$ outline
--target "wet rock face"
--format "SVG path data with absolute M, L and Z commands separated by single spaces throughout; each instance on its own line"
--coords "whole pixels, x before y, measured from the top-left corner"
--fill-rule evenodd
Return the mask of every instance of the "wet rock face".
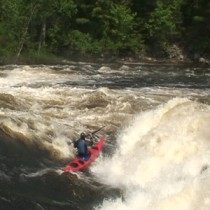
M 206 59 L 202 57 L 201 57 L 198 59 L 199 63 L 208 64 L 210 63 L 209 60 Z
M 205 58 L 198 53 L 194 53 L 193 56 L 193 61 L 201 64 L 209 64 L 210 63 L 209 59 Z
M 173 46 L 172 44 L 172 48 L 171 46 L 168 51 L 169 57 L 171 59 L 176 59 L 182 61 L 184 60 L 184 54 L 182 49 L 178 46 L 174 44 Z

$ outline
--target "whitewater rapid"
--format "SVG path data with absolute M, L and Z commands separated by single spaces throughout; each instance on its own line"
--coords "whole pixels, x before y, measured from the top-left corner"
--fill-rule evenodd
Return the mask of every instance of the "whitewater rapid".
M 124 197 L 114 200 L 105 200 L 101 206 L 95 209 L 109 210 L 113 209 L 126 210 L 174 210 L 178 209 L 183 210 L 206 210 L 210 208 L 210 173 L 209 169 L 210 149 L 210 132 L 209 128 L 210 120 L 210 106 L 185 99 L 175 98 L 155 109 L 137 114 L 131 122 L 122 130 L 117 138 L 117 148 L 115 154 L 111 157 L 105 157 L 100 163 L 91 168 L 96 177 L 108 185 L 121 188 L 123 192 Z
M 20 161 L 34 158 L 39 166 L 27 162 L 10 169 L 6 163 L 2 168 L 2 180 L 20 177 L 41 179 L 51 170 L 57 171 L 71 160 L 77 154 L 71 143 L 77 139 L 81 131 L 92 131 L 106 125 L 101 134 L 107 137 L 103 152 L 99 158 L 89 167 L 90 177 L 78 176 L 77 181 L 79 183 L 91 179 L 110 189 L 119 189 L 121 196 L 110 197 L 94 201 L 91 209 L 104 210 L 204 210 L 210 209 L 210 183 L 209 179 L 210 137 L 209 126 L 210 122 L 209 79 L 209 69 L 205 69 L 200 73 L 200 68 L 184 68 L 179 71 L 169 66 L 160 67 L 139 65 L 131 66 L 109 67 L 105 65 L 91 64 L 74 64 L 63 66 L 8 66 L 2 67 L 0 75 L 0 129 L 8 138 L 2 135 L 2 141 L 6 144 L 11 143 L 11 148 L 15 147 L 15 151 L 18 155 L 13 158 L 6 150 L 4 160 L 8 159 L 14 166 L 20 155 Z M 71 190 L 75 194 L 70 200 L 68 192 L 64 196 L 62 202 L 71 204 L 82 197 L 76 186 Z M 69 190 L 69 182 L 67 181 L 62 192 Z M 33 188 L 29 188 L 33 196 Z M 86 188 L 92 189 L 91 185 Z M 100 189 L 97 194 L 101 193 Z

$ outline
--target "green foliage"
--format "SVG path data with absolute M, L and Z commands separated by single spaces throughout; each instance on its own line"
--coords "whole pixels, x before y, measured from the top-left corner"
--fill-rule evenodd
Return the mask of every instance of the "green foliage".
M 184 30 L 186 41 L 186 45 L 188 45 L 191 50 L 196 51 L 200 53 L 210 53 L 210 35 L 209 37 L 210 31 L 209 23 L 210 21 L 210 5 L 209 1 L 204 0 L 200 0 L 199 2 L 195 0 L 187 0 L 183 3 L 182 10 L 183 16 Z
M 78 18 L 75 20 L 77 24 L 85 24 L 89 22 L 89 19 L 83 18 Z
M 72 31 L 69 35 L 69 40 L 68 38 L 69 42 L 65 44 L 67 44 L 67 46 L 70 44 L 72 48 L 73 49 L 78 51 L 87 52 L 92 52 L 94 48 L 93 43 L 93 41 L 90 35 L 91 34 L 86 34 L 81 32 L 77 30 Z
M 158 1 L 155 9 L 152 13 L 151 11 L 150 17 L 148 21 L 145 25 L 146 29 L 148 30 L 148 34 L 151 40 L 153 40 L 163 46 L 164 45 L 169 41 L 171 37 L 175 34 L 176 30 L 176 24 L 174 21 L 174 17 L 173 10 L 168 6 L 163 3 L 164 2 Z
M 165 49 L 174 42 L 179 42 L 189 46 L 194 50 L 204 53 L 210 53 L 210 29 L 209 25 L 210 19 L 210 3 L 206 0 L 152 0 L 148 1 L 142 0 L 52 0 L 38 0 L 34 1 L 22 0 L 1 0 L 0 5 L 0 57 L 28 55 L 32 52 L 36 55 L 41 55 L 53 53 L 57 55 L 62 54 L 62 51 L 76 51 L 84 53 L 93 53 L 110 52 L 115 54 L 138 53 L 143 51 L 147 48 L 157 44 L 161 49 Z
M 193 18 L 194 22 L 204 22 L 205 20 L 205 18 L 200 16 L 194 16 Z
M 2 0 L 0 7 L 1 6 L 0 11 L 1 9 L 0 20 L 0 43 L 2 50 L 1 48 L 0 54 L 10 55 L 15 54 L 15 51 L 17 51 L 18 42 L 14 40 L 20 40 L 20 39 L 22 32 L 20 25 L 23 26 L 24 24 L 25 16 L 21 15 L 23 5 L 23 1 L 19 1 L 14 3 L 8 0 Z
M 119 5 L 115 4 L 116 5 L 111 5 L 110 12 L 110 19 L 103 25 L 105 25 L 104 30 L 103 39 L 109 37 L 109 39 L 107 39 L 108 43 L 109 44 L 105 44 L 113 51 L 118 51 L 125 50 L 132 51 L 137 51 L 138 47 L 138 42 L 140 41 L 138 35 L 135 34 L 134 25 L 135 27 L 134 17 L 135 19 L 135 14 L 131 12 L 131 10 L 123 5 Z

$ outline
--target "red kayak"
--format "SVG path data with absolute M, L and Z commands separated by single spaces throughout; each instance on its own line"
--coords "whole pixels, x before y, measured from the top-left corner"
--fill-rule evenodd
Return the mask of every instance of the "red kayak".
M 68 165 L 65 168 L 61 169 L 65 172 L 74 172 L 83 170 L 86 167 L 97 158 L 99 154 L 102 149 L 103 145 L 105 141 L 105 137 L 102 137 L 99 142 L 98 142 L 90 147 L 89 150 L 90 154 L 90 158 L 87 160 L 82 160 L 81 158 L 77 157 Z

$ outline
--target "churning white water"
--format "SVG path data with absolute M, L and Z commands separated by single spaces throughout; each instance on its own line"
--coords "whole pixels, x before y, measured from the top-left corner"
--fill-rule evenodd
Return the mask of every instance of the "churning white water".
M 110 186 L 122 189 L 123 194 L 123 198 L 114 200 L 104 200 L 103 204 L 96 209 L 109 210 L 115 209 L 124 210 L 205 210 L 210 209 L 210 173 L 209 169 L 210 151 L 210 132 L 209 128 L 210 120 L 210 106 L 184 99 L 177 98 L 171 100 L 155 109 L 143 112 L 135 116 L 133 120 L 119 133 L 117 140 L 118 146 L 115 153 L 112 157 L 104 157 L 100 163 L 90 168 L 95 176 L 102 182 Z
M 89 168 L 92 178 L 111 189 L 116 188 L 122 192 L 122 197 L 110 199 L 104 199 L 99 206 L 93 201 L 94 208 L 100 210 L 210 210 L 210 172 L 209 168 L 210 152 L 210 132 L 209 127 L 210 123 L 209 80 L 209 69 L 204 69 L 201 73 L 200 69 L 169 69 L 170 66 L 160 67 L 139 65 L 132 67 L 126 66 L 116 69 L 112 67 L 85 64 L 78 66 L 74 65 L 60 66 L 7 66 L 0 71 L 0 129 L 10 137 L 12 142 L 23 143 L 28 149 L 41 151 L 48 151 L 51 162 L 70 160 L 75 156 L 75 151 L 71 142 L 78 138 L 80 132 L 97 129 L 105 125 L 103 132 L 106 136 L 105 151 Z M 48 167 L 42 167 L 37 171 L 32 167 L 20 166 L 20 171 L 26 172 L 31 175 L 25 177 L 39 177 L 48 172 Z M 69 203 L 69 196 L 67 192 L 63 200 Z M 5 159 L 11 160 L 9 154 Z M 70 203 L 74 202 L 74 195 Z M 16 159 L 12 160 L 16 165 Z M 34 191 L 30 188 L 32 195 Z M 26 159 L 32 156 L 25 156 Z M 6 175 L 9 170 L 5 170 Z

